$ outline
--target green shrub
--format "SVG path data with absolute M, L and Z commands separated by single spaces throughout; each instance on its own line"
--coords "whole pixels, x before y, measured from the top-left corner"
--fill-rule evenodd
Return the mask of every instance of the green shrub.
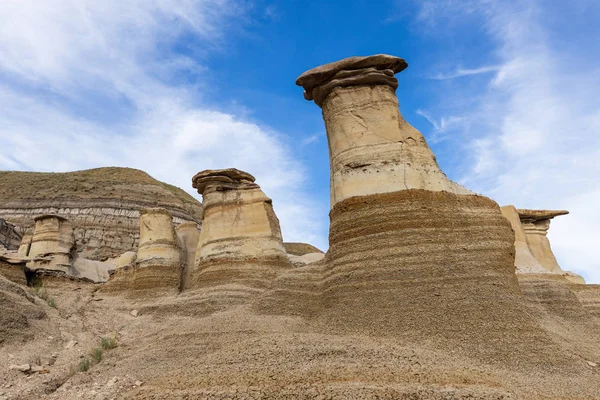
M 105 338 L 101 338 L 101 348 L 105 350 L 108 350 L 113 349 L 117 347 L 117 342 L 116 337 L 103 337 Z
M 102 360 L 103 354 L 103 349 L 101 348 L 95 348 L 92 352 L 92 356 L 94 360 L 98 363 Z
M 81 360 L 79 364 L 79 370 L 80 372 L 84 372 L 88 371 L 91 365 L 91 363 L 89 359 L 87 358 L 85 358 Z
M 54 308 L 57 308 L 56 303 L 54 299 L 55 298 L 49 298 L 48 301 L 48 305 Z

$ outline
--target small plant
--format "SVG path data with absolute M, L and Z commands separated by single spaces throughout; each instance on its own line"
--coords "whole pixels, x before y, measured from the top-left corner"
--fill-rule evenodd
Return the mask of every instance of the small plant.
M 113 349 L 117 347 L 117 342 L 116 337 L 103 337 L 100 342 L 101 346 L 102 349 L 107 350 Z
M 80 372 L 84 372 L 88 371 L 91 365 L 91 364 L 90 360 L 86 357 L 87 358 L 82 359 L 79 364 L 79 370 Z
M 54 299 L 55 298 L 49 298 L 48 301 L 48 305 L 54 308 L 57 308 L 56 303 Z
M 102 360 L 103 354 L 103 349 L 101 348 L 95 348 L 92 352 L 92 356 L 94 360 L 98 363 Z
M 40 279 L 36 277 L 37 278 L 32 281 L 32 285 L 30 289 L 30 293 L 44 300 L 49 302 L 50 298 L 50 295 L 48 291 L 44 288 L 43 281 Z

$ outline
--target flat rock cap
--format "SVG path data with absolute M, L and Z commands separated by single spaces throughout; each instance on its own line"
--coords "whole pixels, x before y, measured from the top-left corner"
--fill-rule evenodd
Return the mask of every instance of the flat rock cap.
M 296 80 L 296 84 L 303 87 L 306 92 L 310 93 L 314 87 L 319 86 L 335 76 L 339 72 L 343 70 L 355 70 L 369 68 L 374 68 L 378 70 L 392 70 L 394 74 L 402 71 L 408 67 L 407 63 L 404 59 L 389 55 L 383 54 L 368 56 L 360 56 L 350 57 L 333 63 L 325 64 L 309 70 L 300 75 Z
M 53 219 L 51 218 L 57 219 L 61 221 L 68 221 L 68 219 L 62 216 L 54 214 L 43 214 L 45 215 L 41 215 L 34 217 L 34 221 L 36 221 L 46 219 Z
M 568 210 L 543 210 L 521 209 L 517 209 L 518 214 L 521 219 L 527 219 L 538 220 L 551 219 L 557 216 L 569 214 Z

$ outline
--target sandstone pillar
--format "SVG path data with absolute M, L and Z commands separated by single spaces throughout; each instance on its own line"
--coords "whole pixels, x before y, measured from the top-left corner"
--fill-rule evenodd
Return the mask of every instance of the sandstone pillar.
M 140 216 L 140 237 L 133 279 L 133 289 L 162 289 L 170 291 L 177 291 L 180 285 L 181 267 L 181 250 L 178 245 L 177 238 L 171 215 L 167 210 L 160 208 L 141 209 Z
M 302 74 L 296 82 L 305 88 L 305 98 L 321 106 L 327 132 L 331 165 L 331 201 L 329 247 L 324 275 L 319 284 L 322 302 L 307 301 L 293 310 L 308 317 L 318 313 L 323 328 L 335 332 L 364 332 L 375 335 L 396 336 L 400 340 L 462 353 L 484 362 L 494 361 L 513 365 L 532 355 L 537 361 L 569 363 L 549 337 L 527 314 L 514 271 L 514 234 L 496 203 L 485 197 L 476 195 L 446 178 L 421 134 L 402 119 L 395 94 L 397 82 L 393 75 L 407 67 L 405 60 L 385 55 L 354 57 L 315 68 Z M 307 309 L 307 304 L 320 304 L 321 310 Z
M 569 214 L 567 210 L 539 210 L 517 209 L 522 226 L 525 233 L 528 246 L 534 256 L 545 269 L 551 272 L 558 273 L 565 273 L 560 267 L 551 249 L 550 243 L 547 237 L 547 232 L 549 228 L 551 219 L 557 216 Z
M 330 183 L 331 207 L 349 197 L 391 192 L 406 189 L 422 189 L 434 191 L 444 191 L 461 194 L 471 194 L 468 190 L 450 181 L 440 169 L 433 154 L 427 145 L 421 133 L 404 120 L 399 110 L 398 100 L 395 94 L 398 82 L 394 75 L 408 67 L 403 59 L 385 55 L 377 55 L 369 57 L 353 57 L 315 68 L 304 73 L 295 82 L 305 89 L 304 96 L 321 107 L 328 137 L 331 170 Z
M 521 223 L 518 212 L 513 205 L 510 205 L 501 207 L 502 214 L 510 223 L 515 235 L 515 261 L 516 273 L 536 273 L 541 274 L 550 272 L 545 269 L 531 252 L 527 241 L 526 234 Z
M 68 273 L 71 267 L 72 257 L 72 252 L 75 242 L 72 226 L 66 218 L 56 215 L 44 215 L 34 218 L 35 225 L 28 256 L 33 259 L 27 263 L 27 268 L 33 270 L 44 269 Z
M 252 175 L 233 168 L 221 170 L 207 170 L 200 172 L 193 177 L 193 185 L 203 197 L 203 218 L 196 256 L 197 265 L 193 280 L 193 287 L 210 286 L 223 283 L 238 284 L 259 288 L 267 287 L 280 269 L 289 266 L 282 240 L 279 222 L 273 210 L 271 199 L 264 194 Z

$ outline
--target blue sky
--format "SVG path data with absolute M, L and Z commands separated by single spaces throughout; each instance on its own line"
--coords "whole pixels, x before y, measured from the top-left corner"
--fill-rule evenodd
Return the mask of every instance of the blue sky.
M 446 175 L 471 189 L 489 196 L 499 203 L 534 208 L 566 208 L 572 213 L 554 220 L 549 236 L 562 267 L 582 274 L 591 282 L 600 283 L 600 213 L 600 97 L 599 2 L 590 0 L 575 0 L 567 3 L 538 0 L 453 0 L 311 1 L 161 0 L 142 2 L 131 0 L 7 0 L 0 3 L 0 169 L 62 171 L 113 165 L 141 168 L 155 177 L 193 192 L 190 180 L 195 173 L 206 168 L 236 167 L 251 172 L 274 202 L 286 240 L 311 242 L 323 248 L 327 247 L 329 173 L 326 138 L 319 108 L 302 98 L 302 90 L 293 83 L 304 70 L 349 56 L 386 53 L 406 58 L 410 67 L 399 75 L 398 95 L 403 116 L 425 135 Z

